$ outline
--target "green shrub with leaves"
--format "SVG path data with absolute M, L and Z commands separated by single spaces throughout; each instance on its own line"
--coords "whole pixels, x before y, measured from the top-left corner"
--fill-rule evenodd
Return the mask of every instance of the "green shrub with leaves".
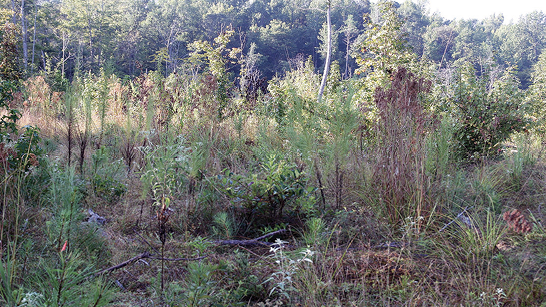
M 6 114 L 2 114 L 0 117 L 0 142 L 7 142 L 11 141 L 12 134 L 17 133 L 17 128 L 16 123 L 20 117 L 20 113 L 16 109 L 10 108 L 8 104 L 12 97 L 12 93 L 16 90 L 15 84 L 12 82 L 0 79 L 0 110 L 6 110 Z
M 519 87 L 519 81 L 511 69 L 506 70 L 502 76 L 495 80 L 489 70 L 478 77 L 472 63 L 464 63 L 457 71 L 454 82 L 454 92 L 451 98 L 454 110 L 459 119 L 458 128 L 455 132 L 454 136 L 457 143 L 457 151 L 462 158 L 477 158 L 476 155 L 485 156 L 493 156 L 499 154 L 502 143 L 508 139 L 512 133 L 526 130 L 530 123 L 526 115 L 526 106 L 523 102 L 523 94 Z
M 365 16 L 367 30 L 356 39 L 356 47 L 352 55 L 355 59 L 358 66 L 354 73 L 363 77 L 355 80 L 360 89 L 357 96 L 360 102 L 367 108 L 373 108 L 372 102 L 376 87 L 386 87 L 397 69 L 402 66 L 421 77 L 425 76 L 429 65 L 424 61 L 420 62 L 412 51 L 407 40 L 407 33 L 403 30 L 404 23 L 395 9 L 394 2 L 388 1 L 379 1 L 377 6 L 373 9 L 378 11 L 373 16 Z
M 546 107 L 546 54 L 546 49 L 542 51 L 537 63 L 533 64 L 531 76 L 532 83 L 526 92 L 526 102 L 529 103 L 533 115 L 536 122 L 534 128 L 541 133 L 545 133 Z
M 275 77 L 269 82 L 268 89 L 274 99 L 265 100 L 260 111 L 266 115 L 274 118 L 280 126 L 284 126 L 288 124 L 294 114 L 288 113 L 297 113 L 301 120 L 308 121 L 316 115 L 320 114 L 316 100 L 317 89 L 320 85 L 320 76 L 313 72 L 315 68 L 311 56 L 305 62 L 302 56 L 291 61 L 291 70 L 287 72 L 284 78 Z
M 22 68 L 20 64 L 19 53 L 19 36 L 20 30 L 18 26 L 8 20 L 9 16 L 13 14 L 13 12 L 5 9 L 0 9 L 0 81 L 16 81 L 22 78 L 23 74 Z
M 140 179 L 144 186 L 143 197 L 150 193 L 154 201 L 154 205 L 158 206 L 174 196 L 182 192 L 186 181 L 188 162 L 189 148 L 184 145 L 184 140 L 182 137 L 172 140 L 167 137 L 163 140 L 164 144 L 152 145 L 141 148 L 146 157 L 146 165 Z
M 23 170 L 28 170 L 29 162 L 33 165 L 37 165 L 37 156 L 41 155 L 41 150 L 38 145 L 41 139 L 38 135 L 38 129 L 27 125 L 23 134 L 19 136 L 19 130 L 17 126 L 17 122 L 21 116 L 20 112 L 10 105 L 13 95 L 19 88 L 19 83 L 22 76 L 21 68 L 18 62 L 18 50 L 17 27 L 13 24 L 3 20 L 10 11 L 1 10 L 0 18 L 0 114 L 0 170 L 4 169 L 6 171 L 16 169 L 23 165 Z
M 305 215 L 311 213 L 315 200 L 313 193 L 316 189 L 308 184 L 308 179 L 303 172 L 294 165 L 289 164 L 275 155 L 271 155 L 261 166 L 261 172 L 248 175 L 238 175 L 233 173 L 229 170 L 224 170 L 224 175 L 220 176 L 219 188 L 229 198 L 233 204 L 242 206 L 250 216 L 250 220 L 262 220 L 271 222 L 272 218 L 281 219 L 284 215 L 284 208 L 289 209 L 289 215 L 300 213 Z
M 0 169 L 6 172 L 11 172 L 19 170 L 22 171 L 27 171 L 32 166 L 39 166 L 39 159 L 43 153 L 43 150 L 40 146 L 41 138 L 39 135 L 39 129 L 31 126 L 23 127 L 24 131 L 18 138 L 12 141 L 8 141 L 4 143 L 0 142 Z M 19 132 L 16 129 L 15 132 Z
M 111 203 L 119 199 L 124 194 L 127 189 L 126 185 L 120 182 L 122 178 L 120 177 L 125 168 L 122 160 L 112 161 L 111 163 L 109 158 L 111 155 L 109 150 L 106 147 L 102 146 L 92 154 L 92 168 L 91 183 L 93 191 L 96 195 Z
M 227 48 L 232 36 L 235 32 L 231 29 L 228 29 L 215 38 L 212 44 L 208 42 L 199 40 L 191 43 L 188 47 L 191 51 L 188 61 L 192 64 L 199 68 L 205 66 L 206 77 L 204 81 L 205 85 L 210 84 L 203 90 L 210 90 L 214 95 L 212 103 L 216 104 L 216 108 L 218 119 L 222 119 L 229 115 L 229 90 L 232 86 L 230 79 L 230 75 L 227 68 L 229 62 L 235 60 L 240 52 L 240 48 Z
M 215 294 L 217 292 L 215 288 L 217 282 L 214 279 L 214 273 L 219 269 L 218 265 L 201 262 L 190 262 L 188 265 L 188 274 L 186 278 L 186 290 L 182 294 L 183 301 L 185 302 L 186 306 L 200 306 L 212 304 L 216 299 Z

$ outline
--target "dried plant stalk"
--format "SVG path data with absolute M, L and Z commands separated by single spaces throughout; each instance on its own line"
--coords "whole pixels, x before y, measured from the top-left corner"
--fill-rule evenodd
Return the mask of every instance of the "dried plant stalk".
M 426 157 L 425 142 L 427 132 L 434 128 L 434 118 L 425 112 L 422 105 L 422 94 L 430 91 L 431 83 L 415 76 L 401 66 L 393 76 L 391 88 L 377 88 L 375 94 L 375 102 L 379 112 L 379 118 L 375 128 L 378 142 L 376 167 L 374 172 L 376 180 L 375 190 L 378 192 L 385 207 L 390 220 L 396 222 L 403 218 L 407 214 L 421 216 L 427 216 L 431 209 L 426 199 L 426 194 L 428 187 L 424 166 Z

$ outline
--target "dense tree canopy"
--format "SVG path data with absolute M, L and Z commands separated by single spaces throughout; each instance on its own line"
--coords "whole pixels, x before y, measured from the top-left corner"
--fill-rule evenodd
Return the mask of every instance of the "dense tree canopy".
M 146 71 L 159 69 L 168 74 L 182 68 L 190 53 L 188 46 L 196 40 L 211 41 L 228 28 L 236 31 L 227 48 L 240 48 L 246 55 L 253 44 L 253 53 L 260 58 L 255 67 L 263 76 L 270 78 L 289 69 L 289 60 L 300 54 L 312 57 L 317 71 L 326 61 L 326 18 L 324 1 L 277 0 L 238 0 L 228 1 L 206 0 L 73 0 L 69 1 L 49 0 L 3 0 L 0 4 L 3 9 L 10 10 L 11 23 L 19 26 L 20 62 L 29 74 L 42 70 L 58 70 L 63 77 L 71 79 L 77 70 L 98 72 L 100 66 L 108 65 L 119 76 L 134 76 Z M 403 24 L 399 31 L 417 56 L 429 59 L 445 68 L 458 61 L 471 61 L 478 69 L 491 62 L 504 67 L 517 65 L 517 74 L 524 88 L 530 85 L 532 68 L 546 45 L 546 15 L 542 12 L 532 12 L 523 16 L 515 23 L 504 23 L 503 15 L 493 15 L 483 20 L 448 20 L 437 14 L 431 14 L 425 4 L 406 1 L 394 5 Z M 331 13 L 333 45 L 331 60 L 339 63 L 345 77 L 351 76 L 356 68 L 354 55 L 367 27 L 367 18 L 375 22 L 381 14 L 369 0 L 331 0 Z

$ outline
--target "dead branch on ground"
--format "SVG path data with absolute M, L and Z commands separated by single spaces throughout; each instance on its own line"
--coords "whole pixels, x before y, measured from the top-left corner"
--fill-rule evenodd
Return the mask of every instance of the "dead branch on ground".
M 137 261 L 141 259 L 150 259 L 166 261 L 194 261 L 203 259 L 207 257 L 208 257 L 208 255 L 195 258 L 166 258 L 158 257 L 148 252 L 145 252 L 141 254 L 132 258 L 121 263 L 106 269 L 104 269 L 95 273 L 94 274 L 94 275 L 98 275 L 110 272 L 124 267 Z

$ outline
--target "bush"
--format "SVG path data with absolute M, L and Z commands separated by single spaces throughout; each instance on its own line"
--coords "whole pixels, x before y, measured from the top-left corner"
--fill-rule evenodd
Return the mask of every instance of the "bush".
M 474 158 L 478 156 L 493 156 L 498 154 L 502 143 L 507 140 L 512 133 L 526 130 L 530 122 L 526 117 L 526 109 L 523 103 L 523 92 L 518 88 L 519 82 L 511 69 L 506 71 L 498 80 L 494 80 L 490 72 L 477 76 L 473 67 L 469 62 L 461 66 L 457 71 L 452 102 L 459 119 L 459 124 L 454 135 L 457 145 L 457 151 L 461 158 Z
M 252 220 L 272 222 L 272 219 L 281 219 L 285 208 L 289 208 L 289 214 L 304 213 L 309 213 L 315 201 L 313 194 L 316 188 L 307 186 L 308 178 L 299 170 L 293 165 L 287 163 L 276 156 L 272 154 L 262 166 L 262 172 L 248 176 L 242 175 L 237 175 L 228 170 L 224 170 L 224 176 L 220 176 L 220 190 L 230 199 L 233 204 L 240 204 L 247 212 Z

